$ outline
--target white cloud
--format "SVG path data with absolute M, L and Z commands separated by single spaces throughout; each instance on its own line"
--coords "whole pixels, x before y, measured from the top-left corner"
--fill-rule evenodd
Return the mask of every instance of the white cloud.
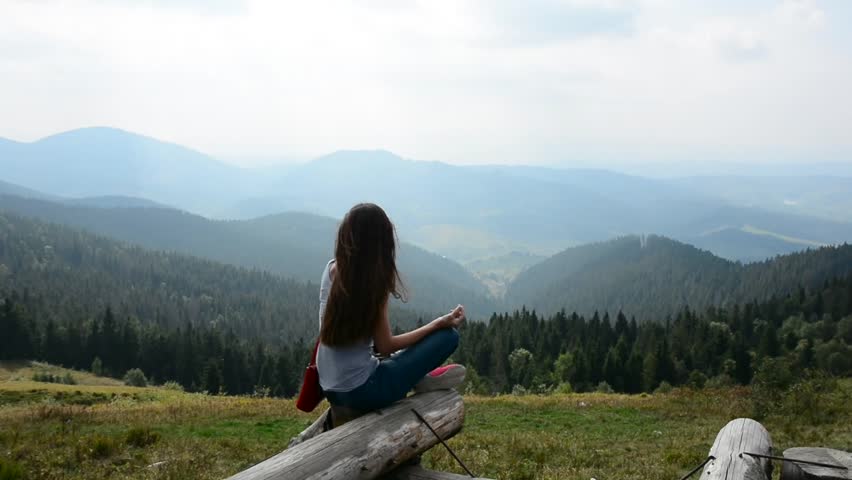
M 422 1 L 410 2 L 286 2 L 255 0 L 243 3 L 220 2 L 214 11 L 200 2 L 183 2 L 178 9 L 158 2 L 0 2 L 0 136 L 27 140 L 82 125 L 113 125 L 181 143 L 215 154 L 309 156 L 341 148 L 388 148 L 410 157 L 468 163 L 503 162 L 553 162 L 562 159 L 707 157 L 715 152 L 760 152 L 767 158 L 776 152 L 852 151 L 852 139 L 845 130 L 852 121 L 852 99 L 845 92 L 852 79 L 850 37 L 833 35 L 849 24 L 848 14 L 810 1 L 758 2 L 758 7 L 668 0 L 540 0 L 523 4 L 529 11 L 483 2 Z

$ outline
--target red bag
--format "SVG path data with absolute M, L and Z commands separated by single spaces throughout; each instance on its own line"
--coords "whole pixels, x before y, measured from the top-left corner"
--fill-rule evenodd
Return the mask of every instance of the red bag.
M 319 340 L 317 340 L 310 363 L 306 368 L 303 381 L 296 404 L 298 409 L 305 412 L 312 412 L 325 396 L 320 386 L 318 372 L 316 362 L 317 353 L 319 345 Z

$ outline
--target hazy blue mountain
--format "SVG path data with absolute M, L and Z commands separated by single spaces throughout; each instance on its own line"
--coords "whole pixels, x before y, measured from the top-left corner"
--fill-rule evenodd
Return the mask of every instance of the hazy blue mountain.
M 144 198 L 132 197 L 117 195 L 74 198 L 68 198 L 46 194 L 32 189 L 0 180 L 0 195 L 10 195 L 19 197 L 37 199 L 72 205 L 76 205 L 109 208 L 144 208 L 153 207 L 168 208 L 167 206 Z
M 18 185 L 0 180 L 0 195 L 12 195 L 26 198 L 30 198 L 50 200 L 55 200 L 60 197 L 53 197 L 49 195 Z
M 708 214 L 693 219 L 684 224 L 682 236 L 690 243 L 692 238 L 727 227 L 740 228 L 767 236 L 773 236 L 804 245 L 816 246 L 822 244 L 835 244 L 852 241 L 852 223 L 832 221 L 807 216 L 772 212 L 758 208 L 729 206 L 719 208 Z
M 852 224 L 744 207 L 684 185 L 601 170 L 511 166 L 459 166 L 407 160 L 385 151 L 342 151 L 288 170 L 276 180 L 286 194 L 252 199 L 237 206 L 244 213 L 261 213 L 284 208 L 309 211 L 327 215 L 340 215 L 356 201 L 374 201 L 384 206 L 399 226 L 403 237 L 426 248 L 466 263 L 518 251 L 548 255 L 567 247 L 637 233 L 657 233 L 688 242 L 701 242 L 714 252 L 731 259 L 749 261 L 767 258 L 809 245 L 831 244 L 852 240 Z M 741 229 L 744 235 L 702 238 L 709 232 L 730 228 Z M 765 252 L 766 257 L 757 257 L 758 252 Z M 740 250 L 739 241 L 747 241 Z
M 848 218 L 849 179 L 814 179 L 797 188 L 789 179 L 758 181 L 740 178 L 660 180 L 593 169 L 567 169 L 521 166 L 460 166 L 404 159 L 388 151 L 340 151 L 304 164 L 248 170 L 229 166 L 194 150 L 115 129 L 91 128 L 62 133 L 31 143 L 0 141 L 0 168 L 2 179 L 61 197 L 128 197 L 149 199 L 153 202 L 216 218 L 246 219 L 295 210 L 339 219 L 356 202 L 371 201 L 383 206 L 399 228 L 400 238 L 463 263 L 517 251 L 546 256 L 568 247 L 632 234 L 655 233 L 703 246 L 726 258 L 749 261 L 788 252 L 796 245 L 832 244 L 852 240 L 852 223 L 812 218 L 805 213 L 840 219 Z M 101 201 L 108 206 L 146 206 L 133 201 Z M 785 198 L 808 208 L 775 208 Z M 713 234 L 730 228 L 729 234 Z
M 703 235 L 690 238 L 688 242 L 698 248 L 710 251 L 723 258 L 738 260 L 745 262 L 758 262 L 782 254 L 792 253 L 807 248 L 815 248 L 815 245 L 791 241 L 769 234 L 761 234 L 739 227 L 726 227 Z
M 5 180 L 57 196 L 66 197 L 127 196 L 145 198 L 193 211 L 209 213 L 235 201 L 249 182 L 247 173 L 240 169 L 223 164 L 204 154 L 184 147 L 113 128 L 93 127 L 64 132 L 31 143 L 7 142 L 0 143 L 0 169 Z
M 105 208 L 170 208 L 165 205 L 146 199 L 142 198 L 115 195 L 111 196 L 88 197 L 73 199 L 66 199 L 60 202 L 70 205 L 75 205 Z
M 720 258 L 706 251 L 664 237 L 651 235 L 647 237 L 627 236 L 613 240 L 568 249 L 523 271 L 509 286 L 506 295 L 507 304 L 515 308 L 525 305 L 545 313 L 552 313 L 562 309 L 588 314 L 597 309 L 637 312 L 637 318 L 661 320 L 687 305 L 692 308 L 723 306 L 795 291 L 798 287 L 817 288 L 827 279 L 852 274 L 852 245 L 816 249 L 745 265 Z
M 848 222 L 852 221 L 852 176 L 817 176 L 811 175 L 781 176 L 774 175 L 758 176 L 713 176 L 691 177 L 672 179 L 668 183 L 695 191 L 716 196 L 736 205 L 751 206 L 782 213 L 819 216 L 827 219 Z
M 687 202 L 682 198 L 671 202 L 670 197 L 676 192 L 684 197 L 678 189 L 659 182 L 602 171 L 563 171 L 506 167 L 460 167 L 441 163 L 406 160 L 386 151 L 341 151 L 291 170 L 279 179 L 285 194 L 247 201 L 238 206 L 244 214 L 256 214 L 283 209 L 303 210 L 329 215 L 339 215 L 357 201 L 373 201 L 384 206 L 399 225 L 403 236 L 436 252 L 465 261 L 508 253 L 520 249 L 536 252 L 554 252 L 563 247 L 637 231 L 657 231 L 683 216 L 662 214 L 659 209 L 664 207 L 685 209 Z M 638 204 L 630 195 L 647 199 Z M 697 214 L 710 211 L 710 206 L 704 206 Z M 659 208 L 649 209 L 654 202 Z
M 0 210 L 76 227 L 153 249 L 180 252 L 231 264 L 264 270 L 305 281 L 317 282 L 326 262 L 332 257 L 337 220 L 309 214 L 291 212 L 242 221 L 217 221 L 174 209 L 160 208 L 109 208 L 69 205 L 11 196 L 0 196 Z M 493 308 L 493 302 L 486 297 L 486 288 L 464 268 L 452 261 L 403 242 L 399 249 L 399 265 L 411 294 L 410 308 L 434 314 L 463 302 L 473 315 L 487 315 Z
M 809 157 L 804 160 L 778 157 L 770 163 L 757 161 L 753 162 L 721 159 L 717 156 L 701 158 L 692 157 L 687 160 L 673 161 L 629 161 L 608 163 L 612 169 L 645 177 L 657 178 L 677 181 L 682 178 L 699 177 L 721 177 L 725 176 L 742 177 L 754 177 L 779 176 L 792 178 L 813 176 L 834 177 L 852 177 L 852 161 L 826 161 Z
M 603 196 L 616 199 L 629 205 L 633 212 L 638 212 L 640 219 L 637 223 L 647 223 L 650 219 L 662 225 L 666 220 L 699 216 L 720 206 L 719 198 L 709 194 L 697 194 L 695 190 L 685 188 L 655 179 L 598 169 L 564 169 L 530 166 L 492 166 L 482 168 L 506 172 L 506 174 L 565 185 L 582 192 L 592 190 Z M 664 211 L 669 218 L 659 218 Z M 673 220 L 672 225 L 677 225 L 677 220 Z

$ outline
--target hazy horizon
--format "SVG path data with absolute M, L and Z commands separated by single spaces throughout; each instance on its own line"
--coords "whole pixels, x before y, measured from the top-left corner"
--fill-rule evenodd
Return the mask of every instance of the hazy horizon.
M 11 1 L 0 5 L 0 101 L 11 114 L 0 118 L 0 136 L 26 141 L 89 125 L 107 125 L 184 145 L 237 165 L 268 164 L 270 159 L 307 160 L 338 150 L 386 149 L 407 158 L 456 164 L 525 164 L 632 169 L 655 163 L 677 166 L 717 162 L 737 164 L 848 163 L 852 157 L 852 99 L 845 90 L 852 81 L 852 35 L 845 27 L 852 19 L 852 3 L 840 1 L 679 2 L 664 0 L 541 0 L 518 7 L 512 3 L 379 2 L 368 6 L 337 3 L 286 5 L 268 1 L 168 2 L 84 1 L 71 3 Z
M 448 162 L 441 159 L 432 159 L 410 158 L 393 151 L 378 148 L 366 149 L 332 149 L 319 155 L 307 157 L 301 157 L 278 155 L 243 155 L 221 156 L 213 155 L 198 148 L 173 142 L 167 142 L 199 152 L 227 165 L 250 170 L 260 170 L 279 167 L 295 167 L 302 166 L 325 156 L 339 152 L 354 151 L 387 151 L 402 158 L 415 161 L 437 162 L 457 166 L 530 166 L 563 169 L 585 169 L 606 170 L 629 175 L 643 176 L 651 178 L 672 178 L 696 176 L 775 176 L 781 177 L 806 175 L 811 176 L 829 176 L 852 177 L 852 162 L 840 159 L 808 162 L 784 157 L 771 161 L 754 161 L 750 162 L 715 159 L 685 161 L 674 159 L 668 160 L 650 159 L 646 161 L 638 160 L 630 161 L 583 159 L 577 159 L 554 163 L 530 162 L 481 163 L 477 162 Z M 12 138 L 0 135 L 0 139 L 23 143 L 34 143 L 52 136 L 76 130 L 83 130 L 91 128 L 104 128 L 123 131 L 135 135 L 143 134 L 112 126 L 93 126 L 73 129 L 29 140 Z M 158 141 L 164 141 L 160 138 L 142 135 Z M 773 167 L 767 175 L 766 167 Z

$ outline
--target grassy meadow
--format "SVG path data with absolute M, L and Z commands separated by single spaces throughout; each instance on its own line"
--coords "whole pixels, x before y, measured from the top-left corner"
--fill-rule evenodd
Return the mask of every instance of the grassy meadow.
M 0 480 L 27 479 L 121 479 L 222 479 L 284 449 L 291 438 L 311 422 L 316 415 L 299 413 L 290 399 L 213 396 L 152 387 L 138 388 L 81 372 L 71 372 L 78 384 L 74 385 L 30 381 L 34 372 L 58 368 L 35 364 L 0 365 Z M 704 459 L 719 429 L 732 418 L 751 415 L 754 403 L 750 389 L 737 387 L 714 390 L 677 389 L 669 393 L 652 395 L 584 394 L 533 396 L 465 397 L 466 418 L 464 431 L 448 442 L 476 475 L 497 479 L 677 479 Z M 762 420 L 779 451 L 792 446 L 823 446 L 852 451 L 852 381 L 842 380 L 828 393 L 792 398 Z M 462 473 L 451 457 L 439 447 L 423 456 L 426 467 Z M 797 408 L 810 413 L 803 415 L 792 413 Z

